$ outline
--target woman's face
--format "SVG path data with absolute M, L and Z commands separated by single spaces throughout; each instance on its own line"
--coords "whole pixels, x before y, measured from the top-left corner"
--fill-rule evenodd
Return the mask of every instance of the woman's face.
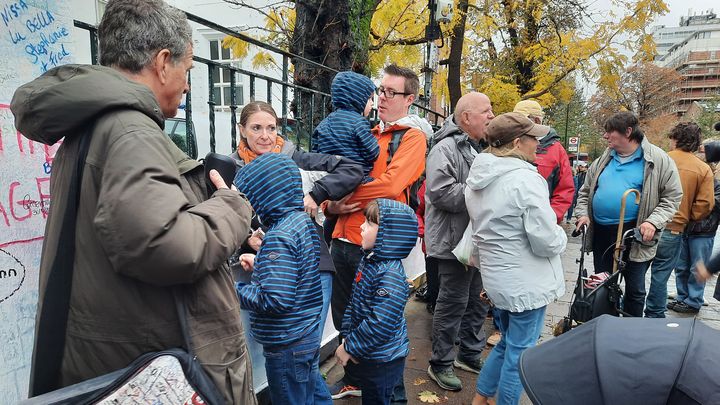
M 259 155 L 272 151 L 276 144 L 277 130 L 276 118 L 270 114 L 264 111 L 259 111 L 252 114 L 248 119 L 245 125 L 239 125 L 240 133 L 246 140 L 250 149 L 255 153 Z
M 515 146 L 519 153 L 526 157 L 529 162 L 534 162 L 536 158 L 536 152 L 538 144 L 539 143 L 538 138 L 532 136 L 524 135 L 514 141 L 518 143 Z

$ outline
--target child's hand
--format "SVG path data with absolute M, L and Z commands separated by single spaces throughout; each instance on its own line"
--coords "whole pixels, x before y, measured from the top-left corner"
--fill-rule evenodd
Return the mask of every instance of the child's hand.
M 310 195 L 311 194 L 306 194 L 303 200 L 304 207 L 304 211 L 309 214 L 312 218 L 315 218 L 317 214 L 318 210 L 318 205 Z
M 254 264 L 256 256 L 257 255 L 245 253 L 247 254 L 242 254 L 239 259 L 239 261 L 245 271 L 250 272 L 254 271 Z
M 356 359 L 347 352 L 344 347 L 344 343 L 342 343 L 337 349 L 335 355 L 337 359 L 337 363 L 343 366 L 344 367 L 347 365 L 348 361 L 352 361 L 353 363 L 358 364 L 359 363 L 357 359 Z

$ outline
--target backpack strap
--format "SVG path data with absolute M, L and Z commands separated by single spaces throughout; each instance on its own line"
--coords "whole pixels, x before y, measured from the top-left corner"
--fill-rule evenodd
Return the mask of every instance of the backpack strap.
M 392 136 L 389 144 L 388 145 L 388 151 L 387 166 L 391 162 L 395 152 L 399 149 L 400 144 L 405 134 L 410 128 L 404 128 L 406 129 L 397 130 L 392 132 Z

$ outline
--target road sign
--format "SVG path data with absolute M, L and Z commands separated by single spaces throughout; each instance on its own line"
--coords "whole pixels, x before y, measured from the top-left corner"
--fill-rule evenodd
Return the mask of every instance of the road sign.
M 568 140 L 568 147 L 567 151 L 570 152 L 578 152 L 579 148 L 580 138 L 578 137 L 570 137 Z

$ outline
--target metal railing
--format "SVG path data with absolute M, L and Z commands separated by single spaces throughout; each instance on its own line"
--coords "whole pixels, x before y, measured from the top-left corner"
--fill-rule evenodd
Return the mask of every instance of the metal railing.
M 265 43 L 230 28 L 222 26 L 200 17 L 186 12 L 188 20 L 223 34 L 234 37 L 282 57 L 282 75 L 280 79 L 234 66 L 227 62 L 219 62 L 199 56 L 193 56 L 193 61 L 207 66 L 209 135 L 210 151 L 216 152 L 216 119 L 215 114 L 218 103 L 214 90 L 216 86 L 215 74 L 222 74 L 220 69 L 230 71 L 230 129 L 230 143 L 233 150 L 237 149 L 237 110 L 240 106 L 237 99 L 238 79 L 246 76 L 249 82 L 249 99 L 254 101 L 261 85 L 265 85 L 265 100 L 271 103 L 273 85 L 281 86 L 282 98 L 281 114 L 279 119 L 283 136 L 294 138 L 297 147 L 311 148 L 311 135 L 317 123 L 314 114 L 303 114 L 303 111 L 315 111 L 318 102 L 328 107 L 321 109 L 320 119 L 324 118 L 329 112 L 331 97 L 328 93 L 297 85 L 290 81 L 289 66 L 290 59 L 335 73 L 337 70 Z M 74 20 L 75 27 L 89 31 L 91 58 L 93 64 L 98 64 L 98 46 L 97 27 L 81 21 Z M 186 94 L 186 128 L 188 144 L 197 144 L 192 112 L 192 91 Z M 440 120 L 446 118 L 443 114 L 418 104 L 413 104 L 424 118 L 437 128 Z M 289 93 L 291 89 L 295 97 L 294 110 L 291 118 L 289 114 Z M 375 109 L 371 115 L 371 121 L 377 121 L 377 112 Z M 192 90 L 192 80 L 188 77 L 190 88 Z

